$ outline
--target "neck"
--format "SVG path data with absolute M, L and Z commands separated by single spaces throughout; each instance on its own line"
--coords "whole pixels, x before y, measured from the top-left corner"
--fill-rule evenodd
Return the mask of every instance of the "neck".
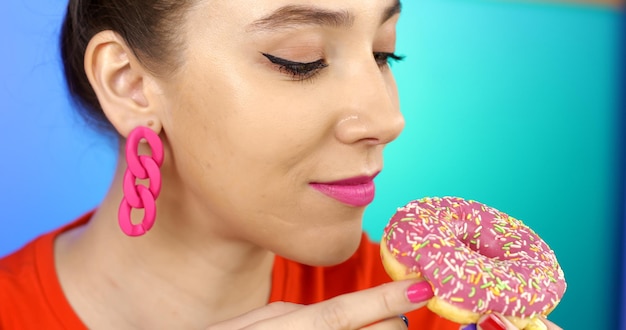
M 122 197 L 120 184 L 123 172 L 118 171 L 110 192 L 87 225 L 59 237 L 56 244 L 56 254 L 59 277 L 70 302 L 89 327 L 99 328 L 103 324 L 122 329 L 138 326 L 152 328 L 201 328 L 216 322 L 236 316 L 268 303 L 274 254 L 245 241 L 229 238 L 209 229 L 212 223 L 219 223 L 219 219 L 201 219 L 194 217 L 191 205 L 183 205 L 159 199 L 157 221 L 152 230 L 142 237 L 126 237 L 117 226 L 117 208 Z M 168 205 L 175 205 L 177 209 L 185 212 L 176 211 Z M 197 225 L 201 222 L 207 223 L 202 228 Z

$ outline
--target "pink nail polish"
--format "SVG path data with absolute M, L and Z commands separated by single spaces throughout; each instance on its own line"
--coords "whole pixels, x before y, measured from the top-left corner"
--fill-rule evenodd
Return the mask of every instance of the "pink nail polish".
M 506 326 L 503 322 L 497 315 L 493 314 L 489 314 L 483 321 L 478 324 L 481 328 L 483 330 L 505 330 Z
M 427 282 L 419 282 L 414 284 L 407 289 L 407 298 L 413 303 L 418 303 L 423 302 L 432 298 L 434 294 L 431 285 Z

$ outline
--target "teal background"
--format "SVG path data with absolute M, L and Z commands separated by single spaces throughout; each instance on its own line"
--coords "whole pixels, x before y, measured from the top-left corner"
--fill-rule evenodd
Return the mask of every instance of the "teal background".
M 617 95 L 619 64 L 619 13 L 613 10 L 587 6 L 478 0 L 405 0 L 399 31 L 398 53 L 408 55 L 406 60 L 393 66 L 400 88 L 402 106 L 408 125 L 399 139 L 387 148 L 385 169 L 377 179 L 377 199 L 366 212 L 365 227 L 374 239 L 380 238 L 383 227 L 397 206 L 424 196 L 455 195 L 484 202 L 525 221 L 548 242 L 556 252 L 570 285 L 562 302 L 550 317 L 566 329 L 613 329 L 617 328 L 620 249 L 620 191 Z M 3 50 L 0 57 L 0 255 L 10 252 L 39 234 L 63 224 L 97 205 L 108 186 L 115 161 L 112 143 L 89 130 L 73 112 L 64 92 L 56 42 L 65 1 L 18 0 L 5 2 L 0 13 L 0 38 Z
M 616 329 L 619 261 L 619 218 L 618 131 L 617 88 L 619 49 L 619 16 L 617 12 L 596 7 L 495 1 L 445 0 L 404 1 L 405 14 L 401 19 L 398 51 L 407 55 L 406 61 L 394 65 L 407 126 L 400 138 L 387 148 L 385 169 L 377 180 L 377 197 L 366 213 L 366 228 L 374 238 L 380 238 L 383 226 L 398 205 L 425 196 L 455 195 L 484 202 L 523 220 L 544 238 L 555 251 L 563 269 L 569 286 L 563 300 L 550 317 L 565 329 Z

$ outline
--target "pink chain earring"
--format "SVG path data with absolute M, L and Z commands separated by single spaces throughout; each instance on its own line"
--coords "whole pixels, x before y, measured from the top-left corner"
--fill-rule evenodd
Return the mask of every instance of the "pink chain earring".
M 140 126 L 134 129 L 127 138 L 125 151 L 126 159 L 128 166 L 125 172 L 123 182 L 123 190 L 124 196 L 119 207 L 118 218 L 119 226 L 124 233 L 129 236 L 140 236 L 145 234 L 154 224 L 156 216 L 156 200 L 159 195 L 161 187 L 161 175 L 160 168 L 164 159 L 164 152 L 162 143 L 158 135 L 149 128 Z M 131 214 L 132 208 L 139 209 L 144 209 L 144 214 L 142 222 L 134 225 L 131 221 Z M 139 155 L 139 143 L 144 138 L 148 143 L 152 152 L 151 156 Z M 136 183 L 136 179 L 149 179 L 149 187 Z

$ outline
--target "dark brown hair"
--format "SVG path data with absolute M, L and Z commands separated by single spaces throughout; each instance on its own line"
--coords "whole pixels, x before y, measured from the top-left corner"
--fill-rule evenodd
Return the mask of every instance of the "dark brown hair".
M 68 91 L 85 119 L 99 129 L 110 132 L 114 131 L 104 114 L 84 71 L 84 59 L 86 48 L 92 37 L 100 31 L 111 30 L 119 34 L 133 51 L 135 55 L 147 69 L 155 73 L 163 72 L 174 69 L 176 65 L 176 56 L 174 49 L 181 46 L 182 42 L 175 27 L 180 26 L 187 10 L 193 2 L 192 0 L 69 0 L 60 38 L 61 54 Z

